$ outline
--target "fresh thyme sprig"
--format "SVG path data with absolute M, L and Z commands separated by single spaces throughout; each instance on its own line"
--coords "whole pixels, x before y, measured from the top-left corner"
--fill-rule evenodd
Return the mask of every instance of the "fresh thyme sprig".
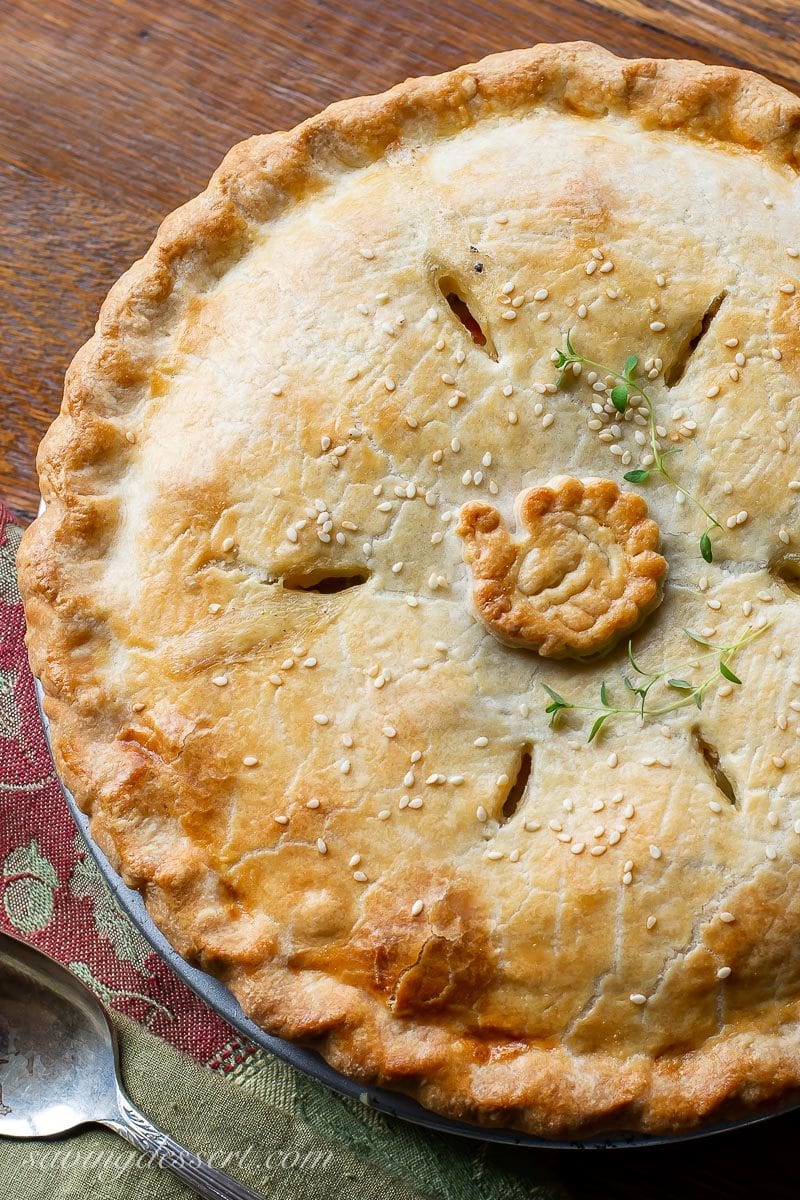
M 684 677 L 684 669 L 692 665 L 688 663 L 658 672 L 652 672 L 639 665 L 634 655 L 631 640 L 627 645 L 628 660 L 637 678 L 624 674 L 623 682 L 632 700 L 630 705 L 619 705 L 612 702 L 608 685 L 604 680 L 600 685 L 600 704 L 586 704 L 569 701 L 546 684 L 540 684 L 551 700 L 544 711 L 550 715 L 550 727 L 555 727 L 561 714 L 567 710 L 588 712 L 596 715 L 588 737 L 588 742 L 592 742 L 608 719 L 620 716 L 636 716 L 642 721 L 659 717 L 691 704 L 700 709 L 706 692 L 722 677 L 730 683 L 741 685 L 741 680 L 731 669 L 730 663 L 741 649 L 763 633 L 769 624 L 765 624 L 756 628 L 749 627 L 737 641 L 725 646 L 718 646 L 702 636 L 687 629 L 682 630 L 693 642 L 705 648 L 701 656 L 705 658 L 713 656 L 717 658 L 715 669 L 697 684 Z M 660 682 L 679 694 L 676 699 L 654 706 L 648 706 L 647 700 L 652 688 Z
M 639 361 L 638 355 L 631 354 L 627 359 L 621 372 L 585 357 L 574 350 L 569 331 L 565 336 L 565 348 L 554 351 L 553 360 L 559 372 L 558 384 L 562 384 L 565 374 L 577 364 L 581 367 L 585 366 L 618 381 L 610 391 L 610 397 L 615 409 L 622 415 L 628 408 L 631 392 L 639 397 L 646 407 L 648 417 L 650 449 L 654 462 L 652 467 L 634 469 L 623 475 L 626 481 L 638 484 L 646 483 L 654 471 L 661 475 L 669 484 L 706 517 L 708 524 L 700 538 L 700 551 L 704 561 L 713 562 L 711 531 L 721 528 L 720 524 L 696 497 L 675 479 L 665 464 L 665 458 L 680 451 L 677 447 L 662 449 L 657 432 L 655 406 L 649 394 L 636 378 Z

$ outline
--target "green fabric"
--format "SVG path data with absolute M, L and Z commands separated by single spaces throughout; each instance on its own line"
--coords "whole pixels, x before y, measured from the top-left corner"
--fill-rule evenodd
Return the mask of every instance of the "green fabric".
M 132 1099 L 153 1121 L 187 1147 L 206 1156 L 264 1196 L 266 1200 L 542 1200 L 559 1200 L 564 1194 L 535 1151 L 515 1151 L 470 1140 L 438 1135 L 376 1113 L 356 1101 L 344 1100 L 261 1050 L 236 1074 L 224 1078 L 199 1065 L 135 1023 L 113 1013 L 119 1033 L 125 1085 Z M 136 1162 L 137 1152 L 113 1133 L 95 1128 L 57 1140 L 18 1142 L 0 1138 L 0 1179 L 3 1194 L 14 1200 L 178 1200 L 194 1195 L 167 1172 Z

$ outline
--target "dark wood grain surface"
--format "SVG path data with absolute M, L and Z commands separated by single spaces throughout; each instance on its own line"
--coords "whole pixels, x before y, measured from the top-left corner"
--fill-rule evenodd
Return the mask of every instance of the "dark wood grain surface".
M 38 500 L 34 463 L 37 442 L 58 409 L 64 371 L 76 348 L 90 335 L 100 301 L 118 275 L 146 249 L 162 216 L 198 191 L 230 145 L 252 133 L 290 127 L 334 99 L 382 90 L 406 76 L 439 71 L 494 51 L 538 42 L 591 38 L 624 55 L 666 55 L 755 68 L 800 93 L 800 3 L 796 0 L 499 0 L 399 0 L 393 5 L 323 0 L 208 0 L 130 3 L 125 0 L 0 0 L 0 475 L 0 494 L 24 519 L 34 515 Z M 800 1116 L 787 1116 L 732 1135 L 671 1147 L 610 1153 L 547 1153 L 571 1196 L 648 1199 L 652 1197 L 797 1197 L 800 1181 L 794 1138 L 800 1139 Z

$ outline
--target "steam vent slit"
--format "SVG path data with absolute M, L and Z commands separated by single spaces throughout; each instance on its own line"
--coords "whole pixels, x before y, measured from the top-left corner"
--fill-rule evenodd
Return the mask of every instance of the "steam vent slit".
M 769 569 L 772 575 L 781 581 L 788 589 L 796 594 L 800 594 L 800 553 L 793 551 L 786 551 L 774 556 L 769 565 Z
M 724 290 L 714 298 L 690 337 L 681 348 L 675 360 L 667 369 L 665 373 L 665 381 L 668 387 L 673 387 L 681 381 L 685 374 L 690 360 L 709 330 L 727 294 Z
M 364 584 L 369 577 L 366 571 L 354 568 L 349 568 L 340 572 L 335 572 L 329 569 L 284 577 L 283 582 L 284 589 L 290 590 L 326 594 L 334 594 Z
M 525 794 L 532 770 L 532 750 L 530 746 L 525 746 L 522 751 L 516 775 L 511 785 L 503 805 L 501 823 L 507 823 L 515 814 L 518 810 Z
M 696 728 L 693 733 L 695 744 L 704 761 L 709 772 L 717 788 L 722 794 L 727 802 L 738 808 L 738 800 L 734 786 L 731 780 L 720 765 L 720 756 L 718 750 L 704 738 L 700 731 Z
M 439 279 L 438 285 L 452 313 L 469 334 L 473 342 L 496 362 L 498 357 L 496 350 L 487 332 L 486 323 L 481 321 L 476 313 L 474 304 L 469 300 L 453 278 L 446 276 Z

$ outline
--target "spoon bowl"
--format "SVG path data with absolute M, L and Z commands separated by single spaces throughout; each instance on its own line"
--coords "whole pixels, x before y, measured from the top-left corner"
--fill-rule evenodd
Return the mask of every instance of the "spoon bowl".
M 122 1088 L 117 1038 L 110 1016 L 91 990 L 53 959 L 21 940 L 0 932 L 0 1136 L 25 1139 L 58 1136 L 94 1122 L 113 1130 L 210 1200 L 259 1200 L 256 1194 L 203 1161 L 153 1125 L 132 1103 Z

